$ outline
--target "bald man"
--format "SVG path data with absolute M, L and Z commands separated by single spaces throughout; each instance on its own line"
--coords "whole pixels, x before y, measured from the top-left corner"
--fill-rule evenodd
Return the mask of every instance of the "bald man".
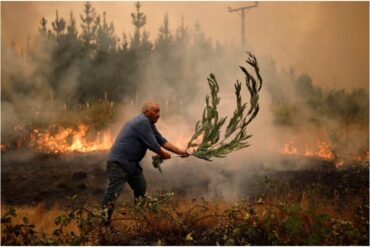
M 143 159 L 148 148 L 165 159 L 170 159 L 171 155 L 163 149 L 165 149 L 184 157 L 188 157 L 189 153 L 185 150 L 180 149 L 169 142 L 162 136 L 156 128 L 155 124 L 158 120 L 160 116 L 160 107 L 158 103 L 154 101 L 146 101 L 143 106 L 140 114 L 125 124 L 119 133 L 109 153 L 107 163 L 108 185 L 102 203 L 103 209 L 107 209 L 107 224 L 109 224 L 111 219 L 115 202 L 124 186 L 127 181 L 134 193 L 135 199 L 145 196 L 146 190 L 146 181 L 143 175 L 143 170 L 139 162 Z

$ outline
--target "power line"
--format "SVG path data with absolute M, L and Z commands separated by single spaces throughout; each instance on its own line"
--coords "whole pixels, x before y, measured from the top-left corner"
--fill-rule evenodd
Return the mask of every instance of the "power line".
M 245 44 L 245 13 L 251 9 L 257 7 L 258 7 L 258 2 L 255 2 L 255 5 L 252 5 L 239 8 L 233 9 L 230 7 L 228 7 L 229 12 L 240 12 L 238 13 L 241 17 L 241 44 L 243 48 Z

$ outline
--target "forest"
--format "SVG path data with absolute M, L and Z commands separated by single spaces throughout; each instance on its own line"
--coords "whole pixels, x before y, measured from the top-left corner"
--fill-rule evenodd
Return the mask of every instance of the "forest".
M 82 13 L 60 16 L 57 9 L 53 20 L 40 18 L 37 32 L 20 51 L 15 44 L 2 48 L 1 103 L 1 245 L 369 245 L 369 88 L 344 89 L 335 87 L 323 87 L 307 73 L 297 72 L 294 67 L 280 69 L 274 58 L 261 55 L 254 49 L 213 40 L 197 20 L 192 26 L 184 17 L 171 21 L 166 13 L 155 37 L 145 30 L 148 20 L 143 7 L 145 3 L 132 3 L 135 10 L 131 14 L 132 33 L 116 30 L 113 22 L 109 21 L 109 13 L 100 13 L 91 2 L 84 2 Z M 106 184 L 106 156 L 119 129 L 126 120 L 139 112 L 143 100 L 150 98 L 160 102 L 162 114 L 159 127 L 179 144 L 186 145 L 192 135 L 196 120 L 201 119 L 205 96 L 208 94 L 207 77 L 211 74 L 218 78 L 220 89 L 220 111 L 232 113 L 235 108 L 233 86 L 249 51 L 257 57 L 264 84 L 261 91 L 259 114 L 251 125 L 251 146 L 228 157 L 208 161 L 172 159 L 162 165 L 163 173 L 159 173 L 151 166 L 150 157 L 142 160 L 149 186 L 147 198 L 135 205 L 131 199 L 131 191 L 126 186 L 119 200 L 111 227 L 103 226 L 100 203 Z

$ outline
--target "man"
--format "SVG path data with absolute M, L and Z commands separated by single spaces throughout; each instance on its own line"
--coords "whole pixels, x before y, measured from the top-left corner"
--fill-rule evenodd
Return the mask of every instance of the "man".
M 135 200 L 146 195 L 146 181 L 143 175 L 142 168 L 139 163 L 143 158 L 148 148 L 165 159 L 170 159 L 171 155 L 163 149 L 176 153 L 182 157 L 188 157 L 189 153 L 185 150 L 180 149 L 169 142 L 159 133 L 155 126 L 160 116 L 160 107 L 158 103 L 154 101 L 146 101 L 143 106 L 140 114 L 125 124 L 119 133 L 109 153 L 107 163 L 107 171 L 109 182 L 102 203 L 103 209 L 107 210 L 107 224 L 109 224 L 113 212 L 114 204 L 124 186 L 126 180 L 134 192 Z

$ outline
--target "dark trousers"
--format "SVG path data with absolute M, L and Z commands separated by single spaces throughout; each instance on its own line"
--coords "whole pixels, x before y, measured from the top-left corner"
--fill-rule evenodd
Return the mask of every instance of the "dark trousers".
M 142 171 L 134 174 L 130 174 L 124 170 L 122 166 L 115 162 L 107 162 L 108 185 L 105 192 L 102 204 L 103 209 L 107 209 L 108 211 L 107 219 L 110 220 L 113 212 L 114 204 L 125 184 L 127 182 L 133 190 L 135 199 L 145 196 L 146 190 L 146 181 Z

